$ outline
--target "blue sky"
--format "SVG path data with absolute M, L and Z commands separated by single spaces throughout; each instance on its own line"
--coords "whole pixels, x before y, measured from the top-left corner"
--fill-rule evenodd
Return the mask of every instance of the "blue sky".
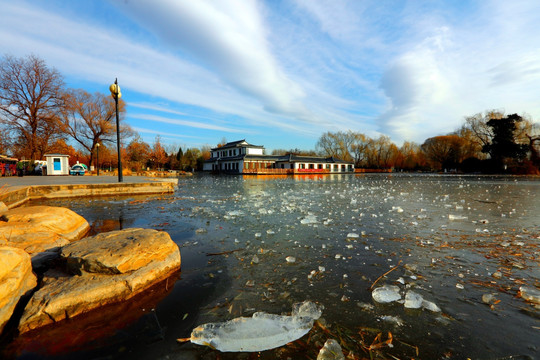
M 454 131 L 463 123 L 464 117 L 492 109 L 528 115 L 536 122 L 540 117 L 540 2 L 515 0 L 441 1 L 433 0 L 359 1 L 325 0 L 256 1 L 252 0 L 113 0 L 18 1 L 0 0 L 0 53 L 21 56 L 35 54 L 60 71 L 69 87 L 108 93 L 108 87 L 117 77 L 128 106 L 126 121 L 151 145 L 158 134 L 166 145 L 187 147 L 214 146 L 224 138 L 230 141 L 242 139 L 269 149 L 286 148 L 313 149 L 320 135 L 327 131 L 359 131 L 371 137 L 387 134 L 398 146 L 405 140 L 422 143 L 426 138 Z

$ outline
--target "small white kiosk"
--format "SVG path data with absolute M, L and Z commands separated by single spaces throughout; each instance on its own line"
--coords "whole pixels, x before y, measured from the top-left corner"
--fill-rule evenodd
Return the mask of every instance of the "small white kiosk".
M 69 163 L 68 161 L 69 155 L 57 154 L 45 154 L 47 170 L 47 175 L 69 175 Z

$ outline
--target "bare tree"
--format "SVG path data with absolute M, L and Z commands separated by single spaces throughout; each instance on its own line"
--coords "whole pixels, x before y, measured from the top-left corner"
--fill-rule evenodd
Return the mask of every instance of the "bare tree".
M 340 131 L 335 133 L 329 132 L 322 134 L 317 143 L 316 147 L 320 154 L 324 156 L 329 156 L 338 158 L 342 160 L 350 161 L 354 159 L 351 155 L 352 150 L 352 146 L 355 141 L 355 134 L 349 130 L 348 132 L 344 132 Z
M 90 163 L 92 163 L 96 145 L 101 142 L 113 144 L 116 140 L 116 112 L 114 99 L 98 92 L 91 94 L 81 89 L 68 91 L 64 95 L 66 105 L 62 112 L 62 120 L 63 130 L 90 154 Z M 123 123 L 121 129 L 121 137 L 124 138 L 131 136 L 131 129 Z M 125 102 L 120 99 L 118 104 L 121 121 L 125 112 Z
M 16 140 L 19 149 L 23 151 L 22 155 L 34 160 L 43 156 L 52 142 L 63 135 L 59 130 L 58 113 L 64 104 L 62 96 L 62 90 L 64 85 L 63 78 L 57 70 L 48 67 L 43 60 L 33 55 L 21 59 L 6 55 L 0 62 L 0 122 L 4 124 L 7 131 L 11 132 Z

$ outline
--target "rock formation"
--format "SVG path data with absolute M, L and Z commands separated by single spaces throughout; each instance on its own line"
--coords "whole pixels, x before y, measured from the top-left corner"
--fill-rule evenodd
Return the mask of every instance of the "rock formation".
M 32 271 L 30 256 L 21 249 L 3 246 L 5 247 L 0 247 L 0 334 L 5 325 L 11 317 L 14 310 L 21 297 L 25 295 L 35 287 L 37 283 L 36 278 Z
M 0 245 L 5 245 L 15 247 L 24 250 L 32 256 L 47 250 L 68 244 L 72 241 L 77 240 L 84 236 L 89 231 L 89 224 L 84 218 L 67 208 L 46 206 L 31 206 L 12 209 L 4 212 L 0 217 Z
M 65 273 L 53 270 L 45 273 L 42 287 L 35 293 L 25 309 L 18 328 L 21 333 L 49 324 L 79 315 L 108 304 L 125 300 L 130 298 L 169 276 L 180 268 L 181 261 L 179 249 L 167 233 L 149 229 L 126 229 L 97 235 L 64 246 L 60 252 L 61 258 L 65 263 Z

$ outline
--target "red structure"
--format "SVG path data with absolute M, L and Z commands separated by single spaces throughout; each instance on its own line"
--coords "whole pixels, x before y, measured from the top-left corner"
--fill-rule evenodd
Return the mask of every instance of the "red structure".
M 0 164 L 1 176 L 12 176 L 16 175 L 16 168 L 18 160 L 18 159 L 14 158 L 10 158 L 6 156 L 2 155 L 0 155 Z

